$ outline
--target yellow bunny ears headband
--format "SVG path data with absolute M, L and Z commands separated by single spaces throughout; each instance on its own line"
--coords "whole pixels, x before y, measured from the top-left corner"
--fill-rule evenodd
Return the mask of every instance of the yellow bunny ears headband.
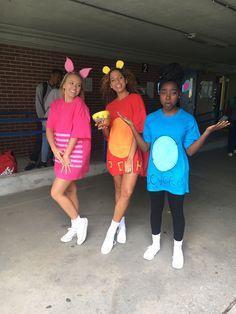
M 122 69 L 124 66 L 124 62 L 121 60 L 117 60 L 116 63 L 116 68 L 118 69 Z M 104 74 L 108 74 L 111 70 L 110 67 L 106 66 L 105 65 L 102 69 L 102 71 Z

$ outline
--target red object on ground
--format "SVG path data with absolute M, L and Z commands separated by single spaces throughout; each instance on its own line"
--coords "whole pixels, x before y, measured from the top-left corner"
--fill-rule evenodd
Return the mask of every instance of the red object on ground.
M 10 175 L 17 172 L 17 162 L 15 157 L 12 151 L 7 151 L 1 154 L 0 155 L 0 176 L 5 175 Z

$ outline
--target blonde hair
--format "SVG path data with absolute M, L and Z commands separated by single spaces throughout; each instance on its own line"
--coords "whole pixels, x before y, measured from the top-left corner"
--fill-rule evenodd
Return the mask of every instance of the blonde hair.
M 126 88 L 129 93 L 138 93 L 137 83 L 136 78 L 132 72 L 124 68 L 120 69 L 116 68 L 112 68 L 108 74 L 104 75 L 104 76 L 101 81 L 101 90 L 103 98 L 106 102 L 109 102 L 116 98 L 117 96 L 116 92 L 110 87 L 110 76 L 113 71 L 117 71 L 120 72 L 127 82 L 126 84 Z
M 64 99 L 65 95 L 65 94 L 63 86 L 68 78 L 72 75 L 74 75 L 80 78 L 81 82 L 81 88 L 80 92 L 78 96 L 79 96 L 83 99 L 85 98 L 84 89 L 85 91 L 84 80 L 80 74 L 79 72 L 68 72 L 70 73 L 66 73 L 62 80 L 61 84 L 60 85 L 60 89 L 61 95 Z

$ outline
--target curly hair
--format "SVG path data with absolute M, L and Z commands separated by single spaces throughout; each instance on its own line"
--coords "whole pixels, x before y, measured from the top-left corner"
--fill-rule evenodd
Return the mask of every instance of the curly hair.
M 64 98 L 65 94 L 64 91 L 63 86 L 68 78 L 72 75 L 74 75 L 78 77 L 79 79 L 80 77 L 81 83 L 81 88 L 80 92 L 78 96 L 80 96 L 83 100 L 85 97 L 84 92 L 85 88 L 84 84 L 84 80 L 80 74 L 79 72 L 68 72 L 70 73 L 66 73 L 62 80 L 61 84 L 60 85 L 60 89 L 62 97 Z
M 101 81 L 101 90 L 103 98 L 106 102 L 109 102 L 116 98 L 117 96 L 116 92 L 112 90 L 112 89 L 110 86 L 110 76 L 113 71 L 119 71 L 121 74 L 126 80 L 127 81 L 126 88 L 129 93 L 138 93 L 138 90 L 136 78 L 132 72 L 131 71 L 124 68 L 120 69 L 116 68 L 112 68 L 108 74 L 104 75 L 104 76 Z
M 160 76 L 160 84 L 159 89 L 160 87 L 160 90 L 164 83 L 170 82 L 174 82 L 177 86 L 180 91 L 181 91 L 182 80 L 184 75 L 184 72 L 181 66 L 177 63 L 170 63 L 172 64 L 165 65 L 162 69 L 162 73 Z

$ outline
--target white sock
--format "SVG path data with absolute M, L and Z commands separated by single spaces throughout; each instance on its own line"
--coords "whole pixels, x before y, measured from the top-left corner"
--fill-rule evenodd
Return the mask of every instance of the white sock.
M 107 232 L 105 239 L 101 248 L 101 253 L 104 254 L 108 254 L 112 249 L 114 243 L 114 239 L 117 229 L 119 225 L 119 222 L 114 222 L 116 221 L 112 220 L 111 224 Z
M 117 242 L 122 244 L 126 243 L 126 230 L 125 221 L 125 217 L 123 216 L 119 224 L 118 229 L 117 238 Z
M 172 267 L 176 269 L 180 269 L 183 268 L 184 260 L 183 252 L 182 249 L 182 245 L 183 241 L 178 241 L 174 240 L 173 256 L 172 259 Z
M 153 241 L 152 245 L 147 248 L 143 256 L 144 259 L 148 260 L 152 260 L 158 252 L 160 249 L 160 234 L 156 235 L 152 235 L 152 239 Z
M 118 222 L 114 222 L 116 221 L 112 220 L 111 224 L 107 232 L 108 233 L 112 236 L 114 236 L 120 223 Z
M 73 219 L 71 219 L 71 226 L 73 229 L 77 229 L 81 218 L 80 217 L 78 214 L 77 218 Z
M 120 228 L 125 227 L 125 216 L 123 216 L 119 224 L 119 228 L 122 229 Z

